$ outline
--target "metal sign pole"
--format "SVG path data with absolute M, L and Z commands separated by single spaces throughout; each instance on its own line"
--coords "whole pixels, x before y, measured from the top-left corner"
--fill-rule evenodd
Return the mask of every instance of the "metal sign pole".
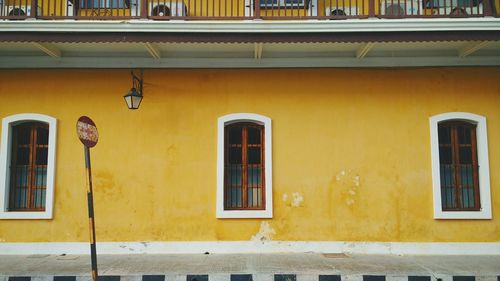
M 96 250 L 95 222 L 94 215 L 93 199 L 92 178 L 90 156 L 90 150 L 88 146 L 84 146 L 85 160 L 85 165 L 87 176 L 87 198 L 88 204 L 89 226 L 90 241 L 91 259 L 91 263 L 92 275 L 93 281 L 98 281 L 97 257 Z
M 88 205 L 89 225 L 91 260 L 92 277 L 93 281 L 98 281 L 97 259 L 96 246 L 95 224 L 94 211 L 93 198 L 92 177 L 90 155 L 90 148 L 95 146 L 98 141 L 98 132 L 95 124 L 88 116 L 81 116 L 78 120 L 76 126 L 78 137 L 84 146 L 85 164 L 86 171 L 87 199 Z

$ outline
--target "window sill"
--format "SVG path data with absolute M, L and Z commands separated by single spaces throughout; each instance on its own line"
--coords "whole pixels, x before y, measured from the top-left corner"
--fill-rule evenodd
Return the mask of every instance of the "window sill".
M 0 215 L 0 219 L 52 219 L 52 214 L 47 211 L 43 212 L 1 212 Z
M 246 210 L 248 211 L 240 210 L 218 210 L 217 213 L 216 218 L 220 219 L 229 218 L 244 218 L 242 219 L 249 218 L 272 218 L 273 215 L 271 210 Z
M 434 217 L 434 219 L 488 219 L 492 219 L 492 214 L 483 209 L 484 210 L 478 211 L 439 211 L 435 212 Z

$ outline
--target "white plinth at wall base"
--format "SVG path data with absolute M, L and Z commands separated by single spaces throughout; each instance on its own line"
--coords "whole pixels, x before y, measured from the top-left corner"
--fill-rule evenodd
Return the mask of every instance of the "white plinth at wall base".
M 308 252 L 323 253 L 377 254 L 388 255 L 500 255 L 500 242 L 466 242 L 442 243 L 424 242 L 420 243 L 414 242 L 314 242 L 298 241 L 271 241 L 265 242 L 239 241 L 214 242 L 210 241 L 199 241 L 195 242 L 105 242 L 97 243 L 98 254 L 195 254 L 208 252 L 215 254 L 230 254 L 245 253 L 249 254 L 268 253 L 304 253 Z M 89 248 L 88 243 L 78 242 L 10 243 L 0 243 L 0 254 L 5 255 L 23 255 L 46 254 L 60 255 L 61 254 L 76 255 L 89 254 Z

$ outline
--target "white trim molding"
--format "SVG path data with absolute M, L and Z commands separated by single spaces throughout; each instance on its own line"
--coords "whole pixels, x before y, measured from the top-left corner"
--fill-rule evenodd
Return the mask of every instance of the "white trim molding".
M 462 112 L 448 112 L 430 117 L 430 131 L 431 147 L 432 169 L 433 192 L 434 206 L 434 219 L 492 219 L 490 188 L 490 180 L 489 169 L 488 150 L 487 133 L 486 118 L 482 116 L 470 113 Z M 477 154 L 479 169 L 479 189 L 481 210 L 477 211 L 442 211 L 440 170 L 439 153 L 438 125 L 441 121 L 458 120 L 470 122 L 476 125 L 477 150 Z
M 120 21 L 66 20 L 41 20 L 19 21 L 0 21 L 0 32 L 142 32 L 174 32 L 187 33 L 191 32 L 208 33 L 220 32 L 235 33 L 300 33 L 323 32 L 402 32 L 425 31 L 500 31 L 500 18 L 488 17 L 473 17 L 471 18 L 434 18 L 379 19 L 347 20 L 343 21 L 311 20 L 266 21 L 258 20 L 247 20 L 235 21 L 231 20 L 211 21 L 193 21 L 185 20 L 157 21 L 137 19 Z
M 99 254 L 119 254 L 123 255 L 146 254 L 200 254 L 208 252 L 212 254 L 262 254 L 285 253 L 335 253 L 358 254 L 396 255 L 474 255 L 478 256 L 491 255 L 500 255 L 500 242 L 362 242 L 340 241 L 268 241 L 264 242 L 258 241 L 174 241 L 169 242 L 163 241 L 138 241 L 136 242 L 97 242 L 97 250 Z M 50 242 L 12 243 L 2 242 L 0 246 L 0 254 L 5 255 L 59 255 L 63 254 L 72 255 L 87 255 L 91 253 L 87 242 Z
M 46 115 L 33 113 L 25 113 L 13 115 L 3 118 L 2 123 L 2 128 L 0 150 L 0 219 L 52 219 L 53 215 L 55 171 L 56 141 L 57 119 Z M 8 211 L 9 191 L 9 172 L 11 148 L 12 127 L 20 123 L 34 121 L 47 123 L 49 127 L 48 152 L 47 173 L 45 211 L 39 212 L 16 212 Z
M 217 147 L 217 185 L 216 218 L 272 218 L 273 214 L 272 203 L 272 152 L 271 119 L 262 115 L 251 113 L 236 113 L 223 116 L 218 118 Z M 224 136 L 225 126 L 237 122 L 250 122 L 259 124 L 264 126 L 264 144 L 265 150 L 264 154 L 265 160 L 265 210 L 224 210 Z

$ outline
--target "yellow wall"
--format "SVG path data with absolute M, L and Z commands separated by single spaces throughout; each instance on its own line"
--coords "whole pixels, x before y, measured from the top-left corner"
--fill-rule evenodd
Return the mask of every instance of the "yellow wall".
M 262 221 L 267 221 L 276 232 L 273 240 L 425 241 L 499 241 L 500 214 L 500 119 L 500 68 L 423 68 L 366 70 L 342 69 L 242 70 L 145 70 L 145 97 L 139 111 L 128 111 L 122 98 L 130 86 L 129 70 L 0 70 L 0 117 L 21 113 L 33 112 L 50 115 L 58 119 L 55 210 L 53 220 L 0 220 L 0 241 L 87 241 L 87 214 L 83 148 L 76 136 L 75 123 L 79 116 L 88 115 L 97 123 L 101 141 L 92 149 L 97 235 L 99 241 L 137 241 L 248 240 L 258 232 Z M 493 220 L 433 220 L 429 123 L 429 116 L 450 111 L 472 112 L 487 117 L 493 212 Z M 236 112 L 253 112 L 271 117 L 273 124 L 273 170 L 274 218 L 269 220 L 253 219 L 215 219 L 217 117 Z M 293 207 L 289 199 L 285 202 L 282 195 L 299 192 L 305 199 L 299 207 Z

